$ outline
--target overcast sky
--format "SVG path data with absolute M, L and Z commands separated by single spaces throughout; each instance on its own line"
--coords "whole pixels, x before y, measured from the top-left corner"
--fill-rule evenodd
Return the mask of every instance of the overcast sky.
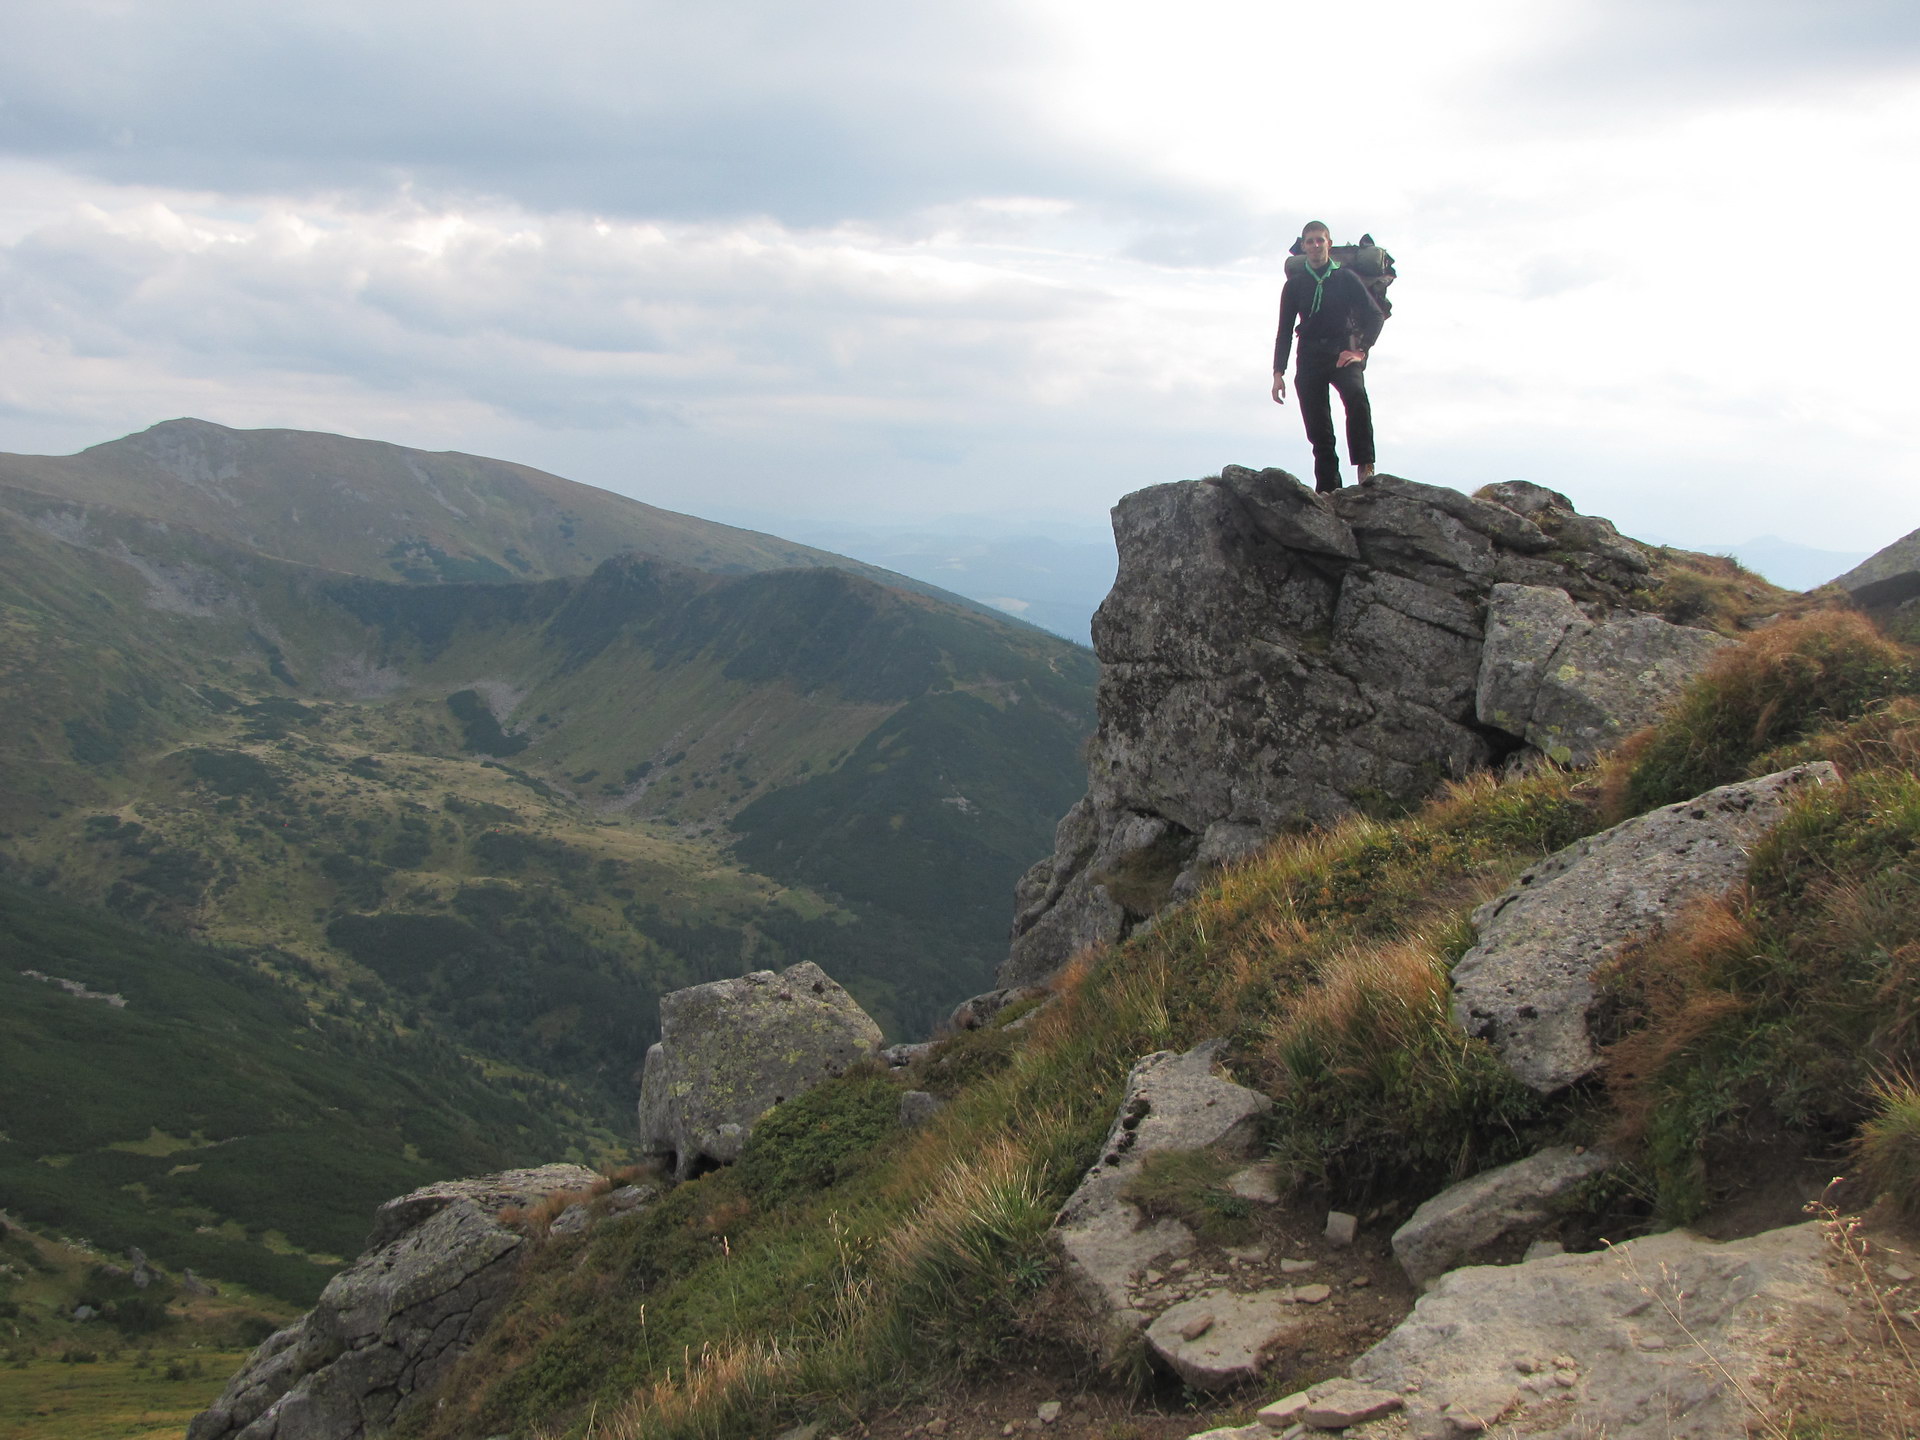
M 1237 463 L 1311 471 L 1297 412 L 1266 397 L 1281 260 L 1304 219 L 1325 218 L 1342 241 L 1369 230 L 1399 258 L 1396 312 L 1369 365 L 1384 470 L 1462 488 L 1519 477 L 1556 487 L 1637 535 L 1708 547 L 1771 532 L 1820 548 L 1871 550 L 1920 525 L 1920 286 L 1920 7 L 1909 0 L 1466 0 L 1313 8 L 1286 0 L 1025 0 L 1016 6 L 973 0 L 545 0 L 13 0 L 0 10 L 0 451 L 66 452 L 174 417 L 317 429 L 508 457 L 698 515 L 911 521 L 963 511 L 1008 525 L 1101 520 L 1123 492 Z

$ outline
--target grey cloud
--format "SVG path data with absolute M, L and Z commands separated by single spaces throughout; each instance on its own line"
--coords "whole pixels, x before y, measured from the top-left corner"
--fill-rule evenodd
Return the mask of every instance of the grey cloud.
M 1691 109 L 1735 95 L 1757 96 L 1843 81 L 1858 81 L 1920 69 L 1920 6 L 1904 0 L 1593 0 L 1558 27 L 1550 44 L 1491 80 L 1483 90 L 1496 110 L 1512 105 L 1549 112 L 1579 111 L 1585 120 L 1624 123 L 1644 117 L 1644 106 L 1662 111 Z
M 494 195 L 534 209 L 690 219 L 767 214 L 790 224 L 823 225 L 854 216 L 885 217 L 979 193 L 1093 196 L 1154 212 L 1192 200 L 1176 182 L 1148 177 L 1084 145 L 1053 136 L 1020 98 L 1046 60 L 1037 37 L 1006 4 L 915 6 L 887 0 L 740 0 L 718 7 L 659 0 L 571 0 L 536 8 L 503 0 L 385 5 L 363 0 L 267 7 L 248 0 L 182 0 L 164 5 L 10 6 L 0 16 L 0 147 L 116 181 L 252 194 L 336 191 L 376 197 L 404 187 L 432 200 Z
M 267 372 L 333 377 L 390 395 L 462 396 L 540 426 L 703 425 L 744 405 L 810 403 L 825 396 L 862 397 L 848 424 L 898 423 L 899 415 L 980 403 L 1022 403 L 1053 324 L 1106 301 L 1096 293 L 981 274 L 902 272 L 836 246 L 699 228 L 668 234 L 563 221 L 466 232 L 429 259 L 410 243 L 409 216 L 363 216 L 295 244 L 269 222 L 211 243 L 168 225 L 118 232 L 114 221 L 77 217 L 0 248 L 0 282 L 10 329 L 78 354 L 126 357 L 156 374 L 229 380 Z

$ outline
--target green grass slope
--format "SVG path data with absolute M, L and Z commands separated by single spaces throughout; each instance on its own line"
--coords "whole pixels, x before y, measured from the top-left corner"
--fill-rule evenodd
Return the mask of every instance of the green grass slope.
M 207 948 L 125 925 L 84 907 L 0 883 L 0 1103 L 0 1203 L 15 1219 L 86 1240 L 110 1254 L 138 1245 L 167 1270 L 191 1268 L 294 1302 L 309 1302 L 342 1259 L 358 1253 L 378 1203 L 431 1180 L 572 1155 L 585 1160 L 589 1134 L 569 1118 L 563 1091 L 534 1077 L 487 1074 L 471 1058 L 432 1034 L 396 1028 L 362 1003 L 319 1012 L 279 973 L 287 958 L 255 950 Z
M 1627 1164 L 1576 1197 L 1566 1224 L 1593 1238 L 1743 1214 L 1761 1226 L 1800 1218 L 1750 1208 L 1798 1160 L 1858 1162 L 1851 1196 L 1862 1204 L 1920 1174 L 1920 765 L 1920 657 L 1851 614 L 1817 614 L 1768 627 L 1723 654 L 1666 721 L 1588 775 L 1550 770 L 1456 785 L 1403 820 L 1363 819 L 1279 842 L 1141 936 L 1068 973 L 1048 1008 L 945 1041 L 911 1077 L 950 1101 L 929 1124 L 908 1133 L 893 1123 L 893 1081 L 860 1074 L 820 1087 L 763 1122 L 738 1165 L 680 1186 L 639 1222 L 544 1242 L 522 1293 L 440 1394 L 401 1427 L 419 1438 L 505 1432 L 550 1436 L 744 1437 L 818 1419 L 840 1426 L 1025 1361 L 1084 1352 L 1056 1293 L 1048 1225 L 1097 1152 L 1131 1063 L 1143 1053 L 1225 1035 L 1238 1076 L 1276 1101 L 1266 1140 L 1300 1198 L 1362 1214 L 1383 1230 L 1448 1181 L 1553 1142 L 1612 1143 Z M 1748 881 L 1600 979 L 1618 1009 L 1601 1082 L 1537 1097 L 1451 1022 L 1447 970 L 1472 942 L 1470 911 L 1543 854 L 1698 783 L 1758 774 L 1819 756 L 1836 761 L 1844 783 L 1809 793 L 1753 856 Z
M 148 949 L 116 949 L 131 927 L 236 950 L 308 1022 L 486 1069 L 502 1091 L 550 1110 L 548 1159 L 572 1144 L 600 1151 L 629 1126 L 637 1066 L 655 1033 L 658 994 L 675 987 L 811 958 L 848 985 L 896 1037 L 922 1035 L 958 999 L 986 987 L 1003 946 L 1006 896 L 1079 788 L 1077 748 L 1091 721 L 1092 657 L 1031 629 L 827 569 L 721 575 L 622 556 L 581 577 L 503 584 L 382 582 L 270 558 L 173 523 L 35 502 L 0 511 L 0 690 L 11 724 L 0 744 L 0 869 L 38 895 L 96 907 L 101 960 L 162 966 Z M 79 1228 L 156 1222 L 245 1159 L 262 1177 L 258 1194 L 229 1194 L 208 1225 L 279 1234 L 299 1253 L 348 1254 L 352 1243 L 283 1224 L 270 1188 L 304 1184 L 281 1139 L 226 1135 L 214 1156 L 160 1164 L 111 1147 L 188 1132 L 160 1117 L 86 1155 L 20 1153 L 0 1173 L 0 1201 Z M 347 1215 L 418 1178 L 368 1161 Z M 369 1110 L 419 1087 L 398 1061 L 368 1073 Z M 209 1085 L 234 1083 L 241 1051 L 204 1049 Z M 111 1086 L 73 1088 L 79 1115 L 111 1116 Z M 84 1049 L 36 1051 L 43 1092 Z M 221 1005 L 203 987 L 180 1019 L 216 1020 Z M 244 1235 L 220 1266 L 269 1263 Z

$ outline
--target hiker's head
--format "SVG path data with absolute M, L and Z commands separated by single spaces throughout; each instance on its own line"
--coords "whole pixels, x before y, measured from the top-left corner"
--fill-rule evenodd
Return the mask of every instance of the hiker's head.
M 1315 220 L 1307 223 L 1302 230 L 1300 240 L 1302 253 L 1310 265 L 1317 269 L 1325 266 L 1330 258 L 1331 246 L 1330 231 L 1325 223 Z

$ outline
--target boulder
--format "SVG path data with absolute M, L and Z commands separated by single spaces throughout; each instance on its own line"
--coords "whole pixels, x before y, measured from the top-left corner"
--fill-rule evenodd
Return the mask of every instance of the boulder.
M 843 988 L 812 962 L 800 962 L 780 972 L 764 971 L 671 992 L 660 999 L 661 1040 L 646 1052 L 638 1109 L 641 1146 L 669 1159 L 678 1180 L 736 1159 L 754 1124 L 769 1108 L 878 1053 L 882 1031 Z
M 1350 1367 L 1353 1379 L 1404 1395 L 1410 1432 L 1421 1440 L 1445 1440 L 1486 1430 L 1504 1415 L 1515 1432 L 1608 1436 L 1612 1440 L 1733 1440 L 1747 1435 L 1751 1413 L 1739 1390 L 1765 1395 L 1770 1350 L 1785 1355 L 1789 1324 L 1841 1325 L 1844 1304 L 1826 1279 L 1827 1244 L 1817 1223 L 1809 1223 L 1719 1245 L 1680 1231 L 1646 1237 L 1607 1251 L 1545 1258 L 1520 1266 L 1467 1267 L 1447 1274 L 1420 1298 L 1410 1316 Z
M 1512 1071 L 1535 1090 L 1550 1094 L 1589 1075 L 1599 1063 L 1587 1023 L 1595 995 L 1590 974 L 1629 944 L 1647 938 L 1688 901 L 1722 892 L 1743 877 L 1749 848 L 1778 822 L 1793 797 L 1807 787 L 1837 781 L 1835 767 L 1823 761 L 1713 790 L 1694 799 L 1649 812 L 1567 847 L 1524 872 L 1510 889 L 1473 912 L 1478 941 L 1453 968 L 1453 1017 L 1466 1032 L 1489 1040 Z
M 1859 565 L 1837 578 L 1836 583 L 1846 590 L 1859 606 L 1874 609 L 1896 605 L 1920 596 L 1920 530 L 1915 530 L 1877 552 Z
M 1484 641 L 1476 681 L 1476 712 L 1480 721 L 1515 736 L 1562 764 L 1586 765 L 1633 730 L 1655 721 L 1718 650 L 1733 642 L 1710 631 L 1675 625 L 1650 614 L 1632 614 L 1601 621 L 1590 620 L 1563 589 L 1502 583 L 1493 587 L 1487 605 Z
M 1169 1307 L 1146 1329 L 1149 1350 L 1194 1390 L 1209 1391 L 1235 1387 L 1255 1378 L 1277 1351 L 1305 1327 L 1285 1292 L 1265 1291 L 1242 1294 L 1224 1290 L 1207 1292 Z
M 1130 1071 L 1125 1095 L 1097 1160 L 1056 1217 L 1054 1235 L 1065 1262 L 1065 1273 L 1096 1315 L 1110 1351 L 1149 1319 L 1133 1305 L 1132 1282 L 1149 1266 L 1186 1255 L 1196 1244 L 1192 1231 L 1177 1219 L 1164 1216 L 1151 1223 L 1123 1193 L 1139 1175 L 1146 1158 L 1156 1152 L 1212 1149 L 1232 1158 L 1250 1158 L 1256 1147 L 1258 1119 L 1272 1108 L 1269 1098 L 1214 1073 L 1224 1041 L 1214 1039 L 1183 1054 L 1165 1050 L 1143 1057 Z
M 216 1401 L 189 1425 L 188 1440 L 352 1440 L 385 1429 L 417 1394 L 431 1387 L 471 1345 L 509 1293 L 525 1240 L 498 1220 L 499 1205 L 531 1205 L 546 1193 L 512 1177 L 560 1178 L 559 1189 L 583 1189 L 596 1179 L 595 1173 L 576 1166 L 551 1166 L 472 1180 L 472 1194 L 446 1194 L 435 1206 L 405 1205 L 423 1191 L 383 1207 L 374 1234 L 388 1237 L 330 1280 L 310 1313 L 262 1343 Z M 409 1215 L 413 1223 L 394 1230 Z
M 1487 499 L 1389 476 L 1323 497 L 1281 470 L 1226 466 L 1218 477 L 1152 487 L 1124 497 L 1112 512 L 1119 562 L 1115 585 L 1094 619 L 1093 641 L 1102 663 L 1087 793 L 1059 823 L 1053 852 L 1020 880 L 1002 986 L 1040 984 L 1082 949 L 1119 942 L 1276 835 L 1336 819 L 1363 805 L 1408 803 L 1517 749 L 1529 734 L 1581 754 L 1628 722 L 1641 672 L 1668 673 L 1668 648 L 1700 643 L 1633 620 L 1608 630 L 1628 602 L 1645 560 L 1604 521 L 1586 525 L 1555 492 L 1508 485 Z M 1517 717 L 1509 735 L 1483 721 L 1479 704 L 1489 595 L 1506 586 L 1553 588 L 1579 611 L 1583 640 L 1549 673 L 1530 667 L 1522 716 L 1515 682 L 1496 692 Z M 1552 683 L 1570 662 L 1589 667 L 1630 652 L 1638 667 L 1620 694 L 1589 674 L 1564 695 Z
M 1564 1146 L 1549 1148 L 1523 1160 L 1483 1172 L 1449 1187 L 1422 1204 L 1391 1238 L 1396 1259 L 1416 1287 L 1425 1288 L 1445 1272 L 1476 1261 L 1495 1245 L 1529 1239 L 1553 1218 L 1553 1201 L 1610 1166 L 1613 1158 L 1605 1152 Z

